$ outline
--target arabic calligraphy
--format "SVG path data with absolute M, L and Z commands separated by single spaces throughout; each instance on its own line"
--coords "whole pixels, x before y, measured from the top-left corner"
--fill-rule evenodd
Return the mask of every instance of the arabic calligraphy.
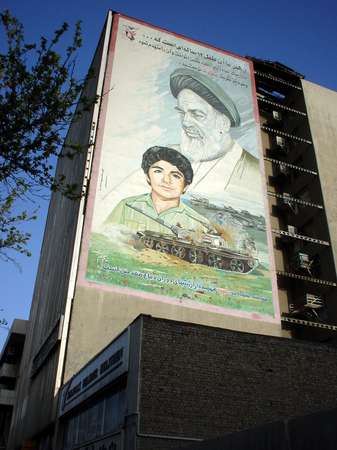
M 249 73 L 245 64 L 240 65 L 236 60 L 234 64 L 229 56 L 221 53 L 216 54 L 206 49 L 196 49 L 194 45 L 189 46 L 188 43 L 182 44 L 175 42 L 173 37 L 172 40 L 164 39 L 160 36 L 152 35 L 144 32 L 132 42 L 139 43 L 143 48 L 147 48 L 167 54 L 182 60 L 181 64 L 185 67 L 195 70 L 203 71 L 210 75 L 212 75 L 238 86 L 242 88 L 249 88 Z

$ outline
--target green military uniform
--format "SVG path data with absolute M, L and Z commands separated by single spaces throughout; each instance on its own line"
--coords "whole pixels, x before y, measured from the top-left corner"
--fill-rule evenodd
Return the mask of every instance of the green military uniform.
M 208 223 L 207 219 L 199 214 L 194 210 L 180 201 L 179 206 L 168 209 L 158 214 L 155 208 L 150 194 L 144 194 L 138 196 L 130 197 L 123 200 L 116 206 L 106 220 L 104 224 L 119 224 L 124 225 L 134 231 L 142 231 L 149 230 L 165 234 L 174 234 L 169 226 L 177 226 L 186 230 L 199 230 L 203 232 L 207 232 Z M 155 222 L 157 218 L 161 223 Z M 168 227 L 163 225 L 164 222 Z

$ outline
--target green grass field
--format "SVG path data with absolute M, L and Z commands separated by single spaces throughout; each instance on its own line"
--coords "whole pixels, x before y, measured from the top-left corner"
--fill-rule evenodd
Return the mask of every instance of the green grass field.
M 271 281 L 266 266 L 260 265 L 249 274 L 242 274 L 225 271 L 198 264 L 189 263 L 173 256 L 142 248 L 134 241 L 123 247 L 117 247 L 107 238 L 99 234 L 92 234 L 90 243 L 88 264 L 86 278 L 90 281 L 134 289 L 183 300 L 186 299 L 232 309 L 263 314 L 273 316 Z

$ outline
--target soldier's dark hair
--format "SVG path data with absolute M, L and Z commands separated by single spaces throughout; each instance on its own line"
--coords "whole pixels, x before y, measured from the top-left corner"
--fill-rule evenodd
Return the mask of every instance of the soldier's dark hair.
M 184 175 L 185 185 L 190 185 L 193 180 L 193 170 L 191 164 L 188 159 L 179 152 L 174 149 L 168 147 L 154 146 L 145 151 L 142 158 L 142 162 L 141 166 L 145 174 L 148 175 L 149 170 L 152 165 L 161 160 L 166 161 L 178 168 L 180 172 Z

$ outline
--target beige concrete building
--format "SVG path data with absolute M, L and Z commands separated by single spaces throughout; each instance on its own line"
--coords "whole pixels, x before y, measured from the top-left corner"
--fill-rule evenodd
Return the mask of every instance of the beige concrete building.
M 52 194 L 32 304 L 11 431 L 9 449 L 34 448 L 41 450 L 67 448 L 104 448 L 108 434 L 100 434 L 101 445 L 97 439 L 77 441 L 73 446 L 63 447 L 59 432 L 62 427 L 57 420 L 60 388 L 70 381 L 77 372 L 124 331 L 140 314 L 166 320 L 184 322 L 184 326 L 200 327 L 216 334 L 222 329 L 230 333 L 248 333 L 254 339 L 280 340 L 280 349 L 285 341 L 294 338 L 323 341 L 333 339 L 337 322 L 336 296 L 337 212 L 334 197 L 337 121 L 337 93 L 305 80 L 303 76 L 278 63 L 251 58 L 242 62 L 252 68 L 258 103 L 259 133 L 263 152 L 260 157 L 264 201 L 268 208 L 263 226 L 258 228 L 259 215 L 241 210 L 238 221 L 245 221 L 245 234 L 250 228 L 266 234 L 272 290 L 273 313 L 268 316 L 255 308 L 232 311 L 212 305 L 206 299 L 207 287 L 226 272 L 214 263 L 211 273 L 200 260 L 195 260 L 196 274 L 193 282 L 205 284 L 194 290 L 201 300 L 195 306 L 194 297 L 184 294 L 172 300 L 166 297 L 159 301 L 156 293 L 147 293 L 149 281 L 143 289 L 112 289 L 103 282 L 92 282 L 85 277 L 88 261 L 89 235 L 95 203 L 95 189 L 106 181 L 98 164 L 111 123 L 106 123 L 113 95 L 121 95 L 113 80 L 119 59 L 123 60 L 123 46 L 136 41 L 145 48 L 150 48 L 150 37 L 145 47 L 145 38 L 135 38 L 135 28 L 145 26 L 136 21 L 133 28 L 120 15 L 109 14 L 92 63 L 95 75 L 88 83 L 86 95 L 99 96 L 99 102 L 77 122 L 70 127 L 67 139 L 87 147 L 88 151 L 72 163 L 65 158 L 59 161 L 57 170 L 69 176 L 69 182 L 81 185 L 85 194 L 80 201 L 70 201 L 58 193 Z M 242 284 L 261 280 L 254 277 L 259 269 L 254 266 L 245 277 L 241 253 L 237 252 L 236 261 L 226 273 L 226 277 Z M 135 440 L 118 440 L 117 448 L 136 448 Z M 172 442 L 167 446 L 151 443 L 152 447 L 142 441 L 142 448 L 174 448 Z M 137 386 L 128 381 L 128 395 L 134 403 L 136 397 L 131 395 Z M 247 295 L 249 305 L 262 303 L 263 299 Z M 121 34 L 120 57 L 114 46 L 119 30 Z M 215 430 L 206 431 L 196 440 L 214 436 Z M 153 51 L 159 50 L 159 36 L 151 43 Z M 115 116 L 120 136 L 127 133 Z M 136 337 L 140 339 L 138 325 L 132 325 Z M 110 433 L 123 426 L 117 421 Z M 184 259 L 181 271 L 192 261 Z M 114 238 L 116 246 L 123 235 Z M 180 430 L 181 442 L 187 436 Z M 134 343 L 133 352 L 140 348 Z M 237 423 L 232 430 L 241 429 Z M 128 109 L 122 104 L 121 112 Z M 161 256 L 166 251 L 161 246 Z M 258 346 L 262 355 L 263 345 Z M 284 414 L 292 413 L 285 409 Z

